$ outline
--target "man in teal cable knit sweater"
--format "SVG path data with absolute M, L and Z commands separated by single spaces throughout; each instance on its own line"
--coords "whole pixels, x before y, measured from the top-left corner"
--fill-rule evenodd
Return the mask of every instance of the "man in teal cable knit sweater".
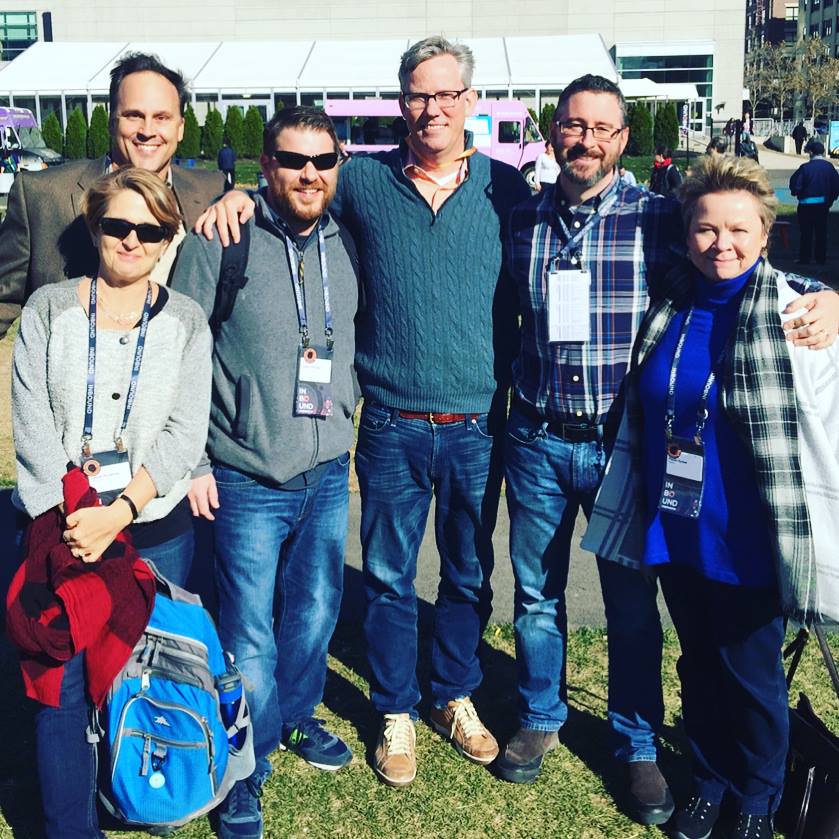
M 365 399 L 355 460 L 362 497 L 361 535 L 367 608 L 365 626 L 371 675 L 371 700 L 383 719 L 375 757 L 376 772 L 384 782 L 397 787 L 412 782 L 416 772 L 414 719 L 420 696 L 416 674 L 417 649 L 416 560 L 432 497 L 436 495 L 435 530 L 442 574 L 435 608 L 431 679 L 431 724 L 471 761 L 488 765 L 499 752 L 494 736 L 482 725 L 470 698 L 482 680 L 476 649 L 491 606 L 492 539 L 500 482 L 500 464 L 492 436 L 502 428 L 512 359 L 518 345 L 515 294 L 505 270 L 501 244 L 511 208 L 530 194 L 520 174 L 513 168 L 475 152 L 463 127 L 478 98 L 471 86 L 473 59 L 469 49 L 434 36 L 414 45 L 403 55 L 400 68 L 401 106 L 410 134 L 398 150 L 354 159 L 341 174 L 335 208 L 356 239 L 364 277 L 364 298 L 357 321 L 356 369 Z
M 367 612 L 365 626 L 371 675 L 371 700 L 383 719 L 375 759 L 376 774 L 388 785 L 403 786 L 415 779 L 415 723 L 420 695 L 417 680 L 417 605 L 414 584 L 418 551 L 432 500 L 436 496 L 435 528 L 441 572 L 434 619 L 431 724 L 469 760 L 488 765 L 498 753 L 496 740 L 480 721 L 470 698 L 482 680 L 476 649 L 490 612 L 492 547 L 501 475 L 499 456 L 493 437 L 502 431 L 513 360 L 518 348 L 517 297 L 504 267 L 503 243 L 510 210 L 530 193 L 516 169 L 475 152 L 464 126 L 478 99 L 471 85 L 474 62 L 469 48 L 432 36 L 407 49 L 399 69 L 401 110 L 410 134 L 397 150 L 353 158 L 342 170 L 332 209 L 351 230 L 358 246 L 364 288 L 357 320 L 356 367 L 364 398 L 356 457 L 362 500 L 361 532 Z M 242 194 L 230 193 L 221 204 L 233 211 L 243 208 Z

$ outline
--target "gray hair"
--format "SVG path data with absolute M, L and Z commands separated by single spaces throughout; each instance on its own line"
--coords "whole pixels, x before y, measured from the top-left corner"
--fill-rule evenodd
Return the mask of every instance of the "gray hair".
M 471 88 L 474 69 L 474 57 L 471 49 L 464 44 L 450 42 L 441 36 L 430 36 L 410 46 L 402 55 L 398 74 L 401 91 L 406 93 L 411 73 L 423 62 L 434 57 L 445 55 L 451 55 L 457 60 L 463 85 L 467 88 Z

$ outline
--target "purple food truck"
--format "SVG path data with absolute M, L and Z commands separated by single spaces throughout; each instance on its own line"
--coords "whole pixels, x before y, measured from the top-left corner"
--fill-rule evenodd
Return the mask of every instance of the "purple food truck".
M 30 110 L 24 108 L 8 107 L 0 107 L 0 153 L 14 153 L 21 169 L 39 170 L 46 165 L 53 165 L 63 162 L 62 156 L 46 146 L 34 115 Z
M 466 129 L 472 132 L 474 146 L 483 153 L 514 166 L 521 171 L 531 188 L 535 183 L 535 160 L 544 149 L 544 141 L 535 123 L 523 103 L 517 100 L 492 100 L 480 99 L 473 114 L 466 119 Z M 398 144 L 400 123 L 393 124 L 401 116 L 397 99 L 361 99 L 349 100 L 327 99 L 324 107 L 326 112 L 333 120 L 339 138 L 349 153 L 368 153 L 386 150 Z

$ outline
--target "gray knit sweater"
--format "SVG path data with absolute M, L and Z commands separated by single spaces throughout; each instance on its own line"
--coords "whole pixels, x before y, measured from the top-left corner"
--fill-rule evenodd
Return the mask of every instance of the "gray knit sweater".
M 12 414 L 17 463 L 18 482 L 12 501 L 32 518 L 63 501 L 61 480 L 69 462 L 80 464 L 87 370 L 88 317 L 76 294 L 79 278 L 37 290 L 24 308 L 13 355 Z M 160 290 L 169 297 L 150 320 L 137 391 L 124 439 L 133 473 L 144 465 L 159 493 L 141 512 L 138 522 L 156 521 L 168 514 L 189 490 L 189 474 L 200 458 L 206 442 L 211 384 L 211 338 L 203 310 L 194 302 L 178 292 Z M 92 451 L 112 450 L 122 419 L 139 329 L 125 331 L 98 330 Z

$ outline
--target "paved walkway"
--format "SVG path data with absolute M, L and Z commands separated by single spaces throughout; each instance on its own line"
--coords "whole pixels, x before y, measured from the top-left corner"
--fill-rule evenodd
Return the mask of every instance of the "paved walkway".
M 593 555 L 578 548 L 583 530 L 583 520 L 581 516 L 577 521 L 567 595 L 570 626 L 605 626 L 605 621 L 596 566 Z M 361 577 L 361 550 L 359 538 L 360 496 L 351 492 L 349 534 L 346 553 L 345 592 L 341 618 L 355 622 L 362 620 L 363 596 Z M 513 579 L 507 544 L 510 529 L 503 497 L 494 539 L 496 551 L 496 565 L 492 581 L 494 596 L 493 622 L 510 622 L 513 618 Z M 429 515 L 429 524 L 421 547 L 416 585 L 421 610 L 427 615 L 435 599 L 439 568 L 439 559 L 434 545 L 433 520 Z M 0 492 L 0 588 L 5 594 L 17 564 L 14 543 L 15 514 L 10 501 L 11 491 L 3 488 Z M 211 540 L 205 528 L 199 536 L 197 555 L 190 586 L 200 593 L 209 606 L 212 600 Z M 662 603 L 662 615 L 667 613 Z

